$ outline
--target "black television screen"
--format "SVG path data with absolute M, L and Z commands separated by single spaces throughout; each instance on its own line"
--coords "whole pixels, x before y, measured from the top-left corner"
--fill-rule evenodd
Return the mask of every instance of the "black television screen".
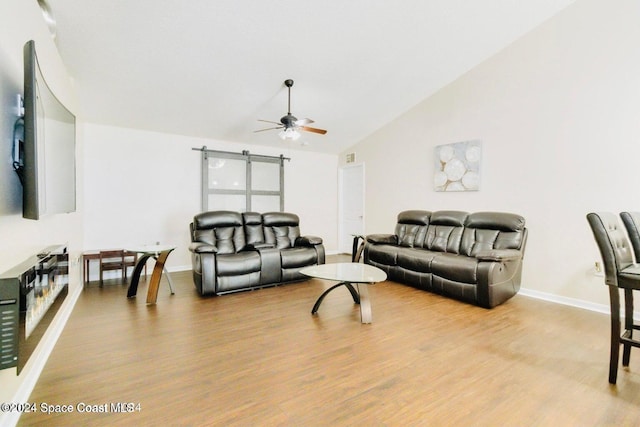
M 38 219 L 45 215 L 74 212 L 76 208 L 75 125 L 75 117 L 56 97 L 46 83 L 39 66 L 34 43 L 32 39 L 24 45 L 24 141 L 21 155 L 23 164 L 20 172 L 23 185 L 23 218 Z

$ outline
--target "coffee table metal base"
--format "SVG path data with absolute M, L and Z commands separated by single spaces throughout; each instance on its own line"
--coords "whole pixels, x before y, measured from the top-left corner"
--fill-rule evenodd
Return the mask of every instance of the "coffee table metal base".
M 361 323 L 366 324 L 372 323 L 372 313 L 370 300 L 369 298 L 367 284 L 356 284 L 357 290 L 356 289 L 351 282 L 345 282 L 341 282 L 329 288 L 322 293 L 315 303 L 311 312 L 312 314 L 316 314 L 322 302 L 327 295 L 328 294 L 335 289 L 341 286 L 345 286 L 349 291 L 355 303 L 360 305 Z
M 155 263 L 148 289 L 146 303 L 149 304 L 156 304 L 158 292 L 163 271 L 164 272 L 170 287 L 171 295 L 174 295 L 173 285 L 172 284 L 170 275 L 165 268 L 165 263 L 168 256 L 174 248 L 171 247 L 157 252 L 149 251 L 144 253 L 142 249 L 134 250 L 142 254 L 135 266 L 130 285 L 128 289 L 127 298 L 134 298 L 136 295 L 139 281 L 142 270 L 148 259 L 151 258 L 155 259 Z

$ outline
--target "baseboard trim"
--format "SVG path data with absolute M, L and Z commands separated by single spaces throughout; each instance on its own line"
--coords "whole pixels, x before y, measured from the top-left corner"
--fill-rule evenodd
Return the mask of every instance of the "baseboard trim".
M 575 307 L 609 315 L 610 313 L 610 307 L 605 304 L 597 304 L 582 300 L 566 297 L 525 288 L 521 288 L 518 294 L 538 299 L 564 305 Z M 640 313 L 634 313 L 634 317 L 638 317 Z

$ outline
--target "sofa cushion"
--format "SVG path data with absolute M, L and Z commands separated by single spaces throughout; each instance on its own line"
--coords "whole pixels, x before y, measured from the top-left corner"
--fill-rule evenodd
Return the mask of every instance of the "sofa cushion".
M 261 243 L 265 242 L 265 240 L 262 222 L 262 217 L 260 213 L 254 212 L 246 212 L 242 214 L 244 227 L 246 244 L 249 245 L 253 245 L 257 243 Z
M 251 251 L 247 252 L 242 252 L 234 254 L 218 255 L 216 257 L 216 268 L 218 276 L 229 276 L 245 274 L 252 272 L 260 271 L 261 265 L 260 256 L 258 252 Z
M 480 252 L 493 249 L 496 241 L 500 233 L 498 230 L 487 230 L 483 229 L 465 228 L 461 242 L 460 253 L 469 256 L 474 256 Z
M 431 261 L 440 253 L 417 248 L 401 248 L 397 253 L 397 265 L 402 268 L 416 272 L 427 273 L 431 273 Z
M 209 212 L 205 212 L 195 215 L 193 223 L 196 230 L 216 228 L 217 227 L 234 226 L 242 225 L 242 217 L 240 213 L 232 211 L 213 211 Z
M 398 240 L 397 243 L 399 246 L 410 247 L 422 247 L 423 245 L 431 212 L 418 210 L 402 211 L 398 216 L 395 234 Z
M 244 234 L 241 227 L 224 227 L 213 229 L 214 235 L 215 245 L 218 249 L 218 254 L 233 254 L 243 249 L 246 243 L 244 238 Z
M 433 274 L 446 279 L 458 282 L 473 284 L 477 284 L 477 271 L 479 262 L 476 258 L 466 257 L 468 256 L 446 253 L 440 253 L 435 256 L 431 262 L 431 271 Z
M 397 219 L 398 223 L 408 224 L 423 225 L 428 225 L 431 214 L 431 211 L 415 210 L 408 210 L 399 213 Z
M 515 214 L 499 212 L 477 212 L 469 215 L 465 222 L 465 230 L 461 245 L 461 252 L 469 256 L 475 256 L 480 252 L 493 249 L 517 249 L 521 248 L 524 234 L 525 221 L 523 217 Z
M 317 254 L 314 248 L 306 247 L 301 247 L 297 248 L 283 249 L 280 251 L 282 268 L 295 268 L 315 264 L 317 261 Z
M 412 247 L 416 246 L 419 247 L 423 245 L 427 231 L 427 226 L 424 226 L 412 224 L 399 224 L 396 230 L 398 238 L 398 245 L 405 247 Z
M 264 228 L 265 242 L 273 244 L 280 249 L 293 247 L 296 238 L 300 237 L 299 221 L 299 217 L 295 214 L 279 212 L 272 212 L 268 213 L 264 213 L 262 216 Z
M 364 248 L 367 252 L 367 258 L 376 263 L 385 265 L 389 266 L 393 266 L 397 265 L 397 255 L 399 251 L 399 247 L 394 245 L 368 245 Z
M 306 247 L 322 244 L 323 242 L 322 238 L 318 236 L 301 236 L 296 239 L 294 243 L 295 246 L 308 246 Z
M 458 211 L 438 211 L 432 213 L 430 223 L 423 247 L 433 251 L 455 253 L 459 253 L 462 236 L 464 229 L 464 223 L 469 213 Z
M 476 228 L 491 229 L 510 232 L 513 231 L 522 231 L 525 226 L 525 222 L 524 217 L 515 214 L 500 212 L 477 212 L 469 215 L 468 216 L 465 222 L 465 226 L 471 228 Z
M 217 253 L 222 254 L 231 254 L 239 251 L 243 249 L 246 243 L 245 236 L 242 225 L 242 217 L 240 213 L 229 211 L 217 211 L 213 212 L 206 212 L 199 214 L 194 217 L 193 228 L 193 233 L 194 241 L 205 243 L 217 247 Z

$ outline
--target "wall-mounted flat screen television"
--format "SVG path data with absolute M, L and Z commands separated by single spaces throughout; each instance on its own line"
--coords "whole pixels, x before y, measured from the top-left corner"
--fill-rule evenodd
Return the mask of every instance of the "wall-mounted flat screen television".
M 39 219 L 45 215 L 74 212 L 76 208 L 75 116 L 59 101 L 47 84 L 39 66 L 34 43 L 33 39 L 24 45 L 24 140 L 21 147 L 20 160 L 22 164 L 17 167 L 23 186 L 23 218 Z

